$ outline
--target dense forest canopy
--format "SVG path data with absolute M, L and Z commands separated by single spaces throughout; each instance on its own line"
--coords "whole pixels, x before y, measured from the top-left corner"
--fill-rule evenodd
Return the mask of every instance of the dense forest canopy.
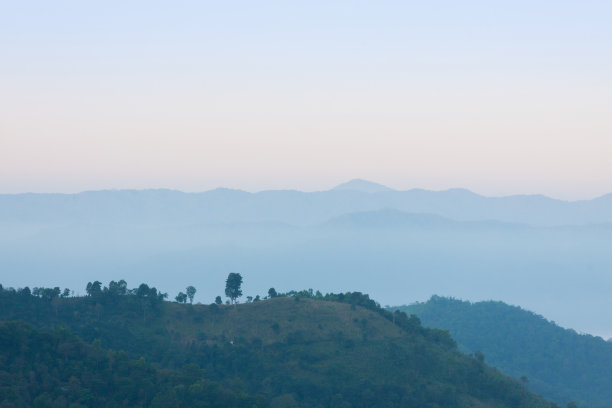
M 488 363 L 516 378 L 523 378 L 528 388 L 563 405 L 574 400 L 582 407 L 612 407 L 612 344 L 600 338 L 562 328 L 541 316 L 518 307 L 495 301 L 477 302 L 473 303 L 445 297 L 433 296 L 429 301 L 396 308 L 407 313 L 417 315 L 426 326 L 447 329 L 458 342 L 461 350 L 469 353 L 480 352 Z

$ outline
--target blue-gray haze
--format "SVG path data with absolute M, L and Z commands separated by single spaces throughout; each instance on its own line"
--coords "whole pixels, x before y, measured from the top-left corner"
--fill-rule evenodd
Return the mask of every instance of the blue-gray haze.
M 63 286 L 82 294 L 88 280 L 126 279 L 130 287 L 146 281 L 168 292 L 171 297 L 188 285 L 197 286 L 196 301 L 208 303 L 223 292 L 225 278 L 230 271 L 243 273 L 245 295 L 264 295 L 271 286 L 279 290 L 312 288 L 324 291 L 356 290 L 368 293 L 383 304 L 407 304 L 437 294 L 473 300 L 498 299 L 536 311 L 566 327 L 606 336 L 612 335 L 612 319 L 608 312 L 612 307 L 612 194 L 588 201 L 567 202 L 540 196 L 485 197 L 460 189 L 436 192 L 423 190 L 396 191 L 372 183 L 354 181 L 329 191 L 307 193 L 296 191 L 266 191 L 258 193 L 221 189 L 196 194 L 167 190 L 94 191 L 77 194 L 34 194 L 0 195 L 0 283 L 6 286 Z

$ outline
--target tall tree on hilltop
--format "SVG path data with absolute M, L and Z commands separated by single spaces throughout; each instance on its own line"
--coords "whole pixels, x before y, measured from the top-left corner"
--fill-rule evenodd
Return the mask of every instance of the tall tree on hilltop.
M 186 289 L 186 294 L 189 299 L 191 305 L 193 303 L 193 299 L 196 292 L 196 288 L 193 286 L 188 286 Z
M 238 273 L 230 273 L 227 278 L 226 283 L 225 293 L 228 298 L 230 298 L 231 302 L 235 304 L 236 303 L 236 299 L 242 296 L 241 286 L 242 282 L 242 276 Z

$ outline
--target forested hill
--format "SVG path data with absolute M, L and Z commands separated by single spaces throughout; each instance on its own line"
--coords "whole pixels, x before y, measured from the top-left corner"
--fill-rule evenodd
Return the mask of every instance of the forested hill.
M 423 328 L 416 317 L 385 311 L 366 295 L 356 293 L 320 295 L 305 291 L 237 305 L 194 305 L 166 302 L 156 289 L 141 285 L 138 290 L 119 292 L 105 288 L 86 297 L 62 297 L 57 289 L 38 289 L 35 296 L 28 290 L 0 289 L 0 407 L 162 407 L 181 406 L 204 407 L 436 407 L 548 407 L 554 406 L 528 391 L 519 381 L 506 377 L 477 358 L 459 353 L 453 340 L 445 331 Z
M 460 348 L 468 352 L 482 351 L 487 363 L 516 378 L 526 377 L 530 389 L 563 405 L 573 399 L 581 407 L 612 407 L 612 344 L 600 338 L 576 333 L 572 330 L 564 329 L 536 314 L 504 303 L 491 301 L 474 303 L 435 296 L 426 302 L 400 307 L 403 312 L 417 315 L 425 326 L 447 329 L 458 342 Z

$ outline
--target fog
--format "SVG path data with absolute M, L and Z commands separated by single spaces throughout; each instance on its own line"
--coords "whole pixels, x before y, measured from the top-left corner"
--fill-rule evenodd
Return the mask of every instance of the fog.
M 571 218 L 572 209 L 593 205 L 589 202 L 570 203 L 541 198 L 536 201 L 550 202 L 558 210 L 540 225 L 512 222 L 534 218 L 543 209 L 526 205 L 518 196 L 501 202 L 462 191 L 461 195 L 491 202 L 497 210 L 483 207 L 484 215 L 497 211 L 502 221 L 477 217 L 472 204 L 465 205 L 441 193 L 423 192 L 439 215 L 404 211 L 393 192 L 368 193 L 335 191 L 322 193 L 270 192 L 263 202 L 254 194 L 226 190 L 207 193 L 223 197 L 224 205 L 202 196 L 171 192 L 101 192 L 78 195 L 1 195 L 2 210 L 0 236 L 0 282 L 5 286 L 62 286 L 84 295 L 86 282 L 125 279 L 132 288 L 145 281 L 174 296 L 188 285 L 197 287 L 196 302 L 209 303 L 223 292 L 226 274 L 239 271 L 244 277 L 244 296 L 265 295 L 270 287 L 283 291 L 313 288 L 323 292 L 356 291 L 366 292 L 383 305 L 398 305 L 424 300 L 435 294 L 470 300 L 501 300 L 537 312 L 565 327 L 605 337 L 612 336 L 612 320 L 608 312 L 612 306 L 609 290 L 612 286 L 612 224 L 606 223 L 606 211 L 590 211 L 590 219 L 603 218 L 599 223 L 579 223 L 580 217 Z M 450 207 L 457 215 L 455 220 L 448 217 Z M 556 216 L 560 225 L 549 225 Z M 522 213 L 515 208 L 532 208 Z M 326 193 L 332 198 L 325 203 Z

